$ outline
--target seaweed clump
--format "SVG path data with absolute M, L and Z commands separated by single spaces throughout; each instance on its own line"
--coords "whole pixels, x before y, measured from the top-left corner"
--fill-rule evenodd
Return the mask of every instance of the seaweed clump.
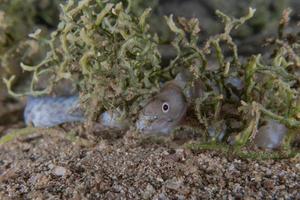
M 285 34 L 284 29 L 288 22 L 289 11 L 285 11 L 280 23 L 277 37 L 268 41 L 269 48 L 273 53 L 264 55 L 253 55 L 248 58 L 240 56 L 238 48 L 231 36 L 232 31 L 237 29 L 254 16 L 255 9 L 250 8 L 246 16 L 239 18 L 230 17 L 219 11 L 215 12 L 224 23 L 224 32 L 211 37 L 205 42 L 201 44 L 199 23 L 197 19 L 178 18 L 176 22 L 172 15 L 165 18 L 170 29 L 174 34 L 173 46 L 177 53 L 176 57 L 172 59 L 167 67 L 161 68 L 161 56 L 158 50 L 159 40 L 158 36 L 149 31 L 150 27 L 147 21 L 151 9 L 147 9 L 139 16 L 132 11 L 131 0 L 127 5 L 110 1 L 91 0 L 71 1 L 62 6 L 61 21 L 48 42 L 50 49 L 42 62 L 33 66 L 22 64 L 22 68 L 33 73 L 33 78 L 30 90 L 20 95 L 42 95 L 50 93 L 53 88 L 60 80 L 69 79 L 76 83 L 80 94 L 81 105 L 86 114 L 89 122 L 94 122 L 103 110 L 119 110 L 127 117 L 134 120 L 137 113 L 151 95 L 158 90 L 160 81 L 169 80 L 175 76 L 177 72 L 188 69 L 191 73 L 192 78 L 187 85 L 188 90 L 198 79 L 203 82 L 204 95 L 192 101 L 194 114 L 200 125 L 195 128 L 204 131 L 211 141 L 221 141 L 225 138 L 232 139 L 232 143 L 242 146 L 252 139 L 261 125 L 266 121 L 270 119 L 278 121 L 291 129 L 296 129 L 300 127 L 299 115 L 300 111 L 299 66 L 299 35 Z M 37 89 L 37 84 L 43 75 L 47 75 L 48 86 L 41 90 Z M 18 95 L 12 91 L 10 82 L 14 79 L 8 79 L 6 83 L 11 94 Z
M 58 16 L 58 6 L 59 0 L 51 1 L 46 0 L 42 2 L 35 0 L 0 0 L 0 78 L 7 78 L 13 75 L 15 76 L 14 83 L 27 76 L 23 73 L 20 67 L 20 62 L 25 62 L 30 64 L 34 64 L 41 60 L 44 52 L 39 43 L 31 38 L 28 38 L 28 34 L 39 28 L 43 29 L 43 33 L 47 33 L 50 28 L 56 25 Z M 1 79 L 0 87 L 0 91 L 4 90 L 4 88 Z
M 159 83 L 162 79 L 163 72 L 160 66 L 160 55 L 157 48 L 158 40 L 157 36 L 149 33 L 149 26 L 146 21 L 150 13 L 150 9 L 145 10 L 140 16 L 134 15 L 131 10 L 131 5 L 130 0 L 127 6 L 121 3 L 113 3 L 113 1 L 102 1 L 90 0 L 74 1 L 70 0 L 67 4 L 61 6 L 62 10 L 60 22 L 56 31 L 53 32 L 49 41 L 50 50 L 43 61 L 37 65 L 33 66 L 22 64 L 22 68 L 33 73 L 33 78 L 30 90 L 20 95 L 43 95 L 51 92 L 53 88 L 60 80 L 67 79 L 71 80 L 76 83 L 80 93 L 81 105 L 89 120 L 94 122 L 102 110 L 113 110 L 118 109 L 127 116 L 136 114 L 140 106 L 142 106 L 146 97 L 150 95 L 159 88 Z M 49 84 L 41 90 L 37 89 L 38 82 L 41 77 L 46 75 L 48 77 L 47 81 Z M 9 87 L 11 79 L 6 82 Z M 11 90 L 11 94 L 18 95 Z
M 258 129 L 262 124 L 271 119 L 280 123 L 293 130 L 300 128 L 299 111 L 300 86 L 299 73 L 299 33 L 294 34 L 290 33 L 285 34 L 285 28 L 288 24 L 290 11 L 289 9 L 285 10 L 279 25 L 277 37 L 268 39 L 266 44 L 270 51 L 263 55 L 259 54 L 250 56 L 249 58 L 240 56 L 237 46 L 231 36 L 231 32 L 243 24 L 254 15 L 255 9 L 250 8 L 247 15 L 238 19 L 230 17 L 219 11 L 215 12 L 222 20 L 224 24 L 224 32 L 211 37 L 200 47 L 198 37 L 199 28 L 197 19 L 186 20 L 179 18 L 177 25 L 173 20 L 172 16 L 167 19 L 168 24 L 176 36 L 173 42 L 173 46 L 177 51 L 177 56 L 170 64 L 169 68 L 178 68 L 183 67 L 189 70 L 193 75 L 193 79 L 187 87 L 192 87 L 196 79 L 204 82 L 204 96 L 193 101 L 195 114 L 204 131 L 212 141 L 220 141 L 227 137 L 229 142 L 237 145 L 242 146 L 253 139 Z

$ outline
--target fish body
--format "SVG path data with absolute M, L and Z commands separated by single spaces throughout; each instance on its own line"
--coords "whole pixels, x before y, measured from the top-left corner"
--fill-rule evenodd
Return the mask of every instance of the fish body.
M 82 122 L 85 120 L 84 115 L 82 111 L 79 107 L 79 100 L 78 96 L 62 97 L 33 97 L 29 96 L 27 102 L 24 113 L 24 118 L 27 125 L 31 124 L 36 127 L 51 127 L 56 126 L 63 123 L 70 122 Z
M 64 123 L 71 122 L 85 122 L 84 112 L 80 109 L 79 104 L 79 98 L 76 94 L 75 96 L 61 97 L 28 97 L 27 102 L 24 113 L 24 120 L 27 125 L 32 125 L 35 127 L 48 128 L 56 126 Z M 106 111 L 100 115 L 99 120 L 100 124 L 105 128 L 121 129 L 122 130 L 129 128 L 129 121 L 123 117 L 122 112 L 118 110 L 112 111 Z
M 129 120 L 126 118 L 125 117 L 123 112 L 122 112 L 118 109 L 117 109 L 113 111 L 111 110 L 103 112 L 100 116 L 100 123 L 103 127 L 108 128 L 110 128 L 118 130 L 125 130 L 129 128 L 130 124 Z
M 255 145 L 261 148 L 266 149 L 275 149 L 279 148 L 282 143 L 284 138 L 288 131 L 288 128 L 284 125 L 278 122 L 273 120 L 268 120 L 267 123 L 259 128 L 254 140 Z
M 169 134 L 177 126 L 178 126 L 186 114 L 187 109 L 189 104 L 187 100 L 201 95 L 201 92 L 195 87 L 185 93 L 184 89 L 188 80 L 190 79 L 189 74 L 179 73 L 175 79 L 165 83 L 159 92 L 152 98 L 149 101 L 144 108 L 140 111 L 139 116 L 135 124 L 137 129 L 142 133 L 146 134 L 151 133 Z M 79 96 L 71 96 L 69 97 L 28 97 L 28 99 L 24 114 L 25 122 L 27 125 L 31 124 L 36 127 L 51 127 L 68 122 L 85 122 L 84 112 L 79 107 Z M 101 114 L 99 118 L 100 124 L 107 128 L 127 129 L 129 126 L 129 121 L 125 119 L 119 110 L 107 111 Z

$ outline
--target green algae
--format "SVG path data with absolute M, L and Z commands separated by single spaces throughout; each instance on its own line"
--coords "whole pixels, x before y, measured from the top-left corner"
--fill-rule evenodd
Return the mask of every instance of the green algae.
M 21 94 L 31 94 L 36 96 L 49 93 L 57 82 L 62 79 L 70 79 L 78 73 L 81 78 L 77 85 L 79 89 L 82 106 L 86 112 L 88 119 L 94 120 L 103 109 L 108 110 L 119 108 L 118 109 L 126 111 L 130 110 L 132 115 L 136 114 L 144 99 L 149 96 L 159 88 L 159 83 L 162 79 L 163 72 L 160 65 L 160 55 L 157 48 L 157 37 L 149 32 L 149 26 L 147 23 L 147 18 L 150 13 L 150 9 L 145 10 L 140 16 L 134 16 L 130 10 L 130 7 L 126 7 L 121 3 L 114 4 L 110 2 L 94 1 L 87 0 L 78 2 L 70 1 L 62 7 L 61 21 L 58 26 L 57 30 L 52 33 L 49 42 L 50 50 L 45 58 L 40 64 L 33 66 L 22 64 L 22 68 L 26 71 L 31 71 L 34 77 L 29 91 Z M 42 74 L 48 74 L 49 78 L 48 83 L 48 87 L 41 90 L 36 90 L 36 82 Z M 13 79 L 6 79 L 6 84 L 10 87 Z M 18 95 L 10 90 L 10 94 Z M 90 104 L 95 105 L 91 108 Z
M 23 138 L 32 135 L 36 134 L 47 135 L 51 135 L 51 134 L 55 135 L 59 135 L 63 138 L 77 145 L 89 147 L 93 145 L 94 143 L 90 140 L 85 139 L 81 137 L 77 136 L 75 132 L 71 130 L 70 132 L 65 132 L 61 130 L 57 129 L 49 129 L 30 127 L 25 127 L 27 128 L 16 129 L 5 135 L 0 138 L 0 145 L 3 145 L 8 143 L 19 138 Z
M 31 33 L 38 29 L 42 29 L 42 35 L 46 35 L 51 27 L 56 26 L 58 19 L 58 8 L 59 0 L 50 1 L 48 0 L 43 1 L 33 0 L 1 0 L 0 3 L 0 73 L 0 79 L 13 77 L 16 77 L 10 81 L 10 86 L 20 85 L 24 84 L 24 80 L 28 75 L 26 72 L 25 74 L 20 66 L 20 62 L 25 62 L 29 64 L 34 64 L 38 62 L 43 58 L 45 51 L 44 46 L 28 36 Z M 0 80 L 0 92 L 4 90 L 4 85 Z
M 227 157 L 229 156 L 238 157 L 242 159 L 259 160 L 278 160 L 292 158 L 298 155 L 299 155 L 299 151 L 295 150 L 295 149 L 287 151 L 271 151 L 253 150 L 255 151 L 244 150 L 240 148 L 229 146 L 227 144 L 219 143 L 211 142 L 213 143 L 190 143 L 185 145 L 185 147 L 195 152 L 210 151 L 215 151 Z
M 22 137 L 27 136 L 34 133 L 38 130 L 39 130 L 39 129 L 31 127 L 26 127 L 28 128 L 19 129 L 12 132 L 1 137 L 0 140 L 0 145 L 2 145 L 11 141 L 19 137 Z
M 208 39 L 203 48 L 196 47 L 197 41 L 192 35 L 189 41 L 184 33 L 188 32 L 177 27 L 175 28 L 173 23 L 169 22 L 172 31 L 177 34 L 179 39 L 174 40 L 174 46 L 178 51 L 178 55 L 170 65 L 186 66 L 194 75 L 194 80 L 200 78 L 206 85 L 205 95 L 194 102 L 196 114 L 200 123 L 205 127 L 206 131 L 212 126 L 224 120 L 227 125 L 232 118 L 226 119 L 226 113 L 221 114 L 221 110 L 224 105 L 229 104 L 237 108 L 235 112 L 240 114 L 238 120 L 244 124 L 235 138 L 235 145 L 242 146 L 254 138 L 260 123 L 269 118 L 276 120 L 290 128 L 296 128 L 300 126 L 299 121 L 296 116 L 299 111 L 299 104 L 297 103 L 299 98 L 299 77 L 296 76 L 299 56 L 297 56 L 299 51 L 297 35 L 293 35 L 289 34 L 284 36 L 282 29 L 288 24 L 288 19 L 282 19 L 280 23 L 278 32 L 281 33 L 269 43 L 270 49 L 274 50 L 273 54 L 268 58 L 262 58 L 261 54 L 251 56 L 245 61 L 239 57 L 238 49 L 230 35 L 231 31 L 243 24 L 253 16 L 254 10 L 250 9 L 248 15 L 239 19 L 231 18 L 217 10 L 217 13 L 221 18 L 224 24 L 224 32 Z M 244 86 L 240 91 L 234 91 L 238 88 L 229 87 L 226 83 L 227 78 L 238 78 Z M 212 71 L 209 68 L 209 60 L 208 58 L 212 53 L 216 59 L 218 67 Z M 293 44 L 288 43 L 287 36 L 293 38 Z M 287 10 L 283 14 L 283 18 L 288 18 Z M 187 52 L 191 54 L 194 53 L 193 56 L 187 56 Z M 230 130 L 227 130 L 227 135 L 231 135 Z M 230 49 L 229 53 L 225 53 L 226 49 Z M 193 58 L 187 62 L 186 58 Z M 217 140 L 212 137 L 212 141 Z

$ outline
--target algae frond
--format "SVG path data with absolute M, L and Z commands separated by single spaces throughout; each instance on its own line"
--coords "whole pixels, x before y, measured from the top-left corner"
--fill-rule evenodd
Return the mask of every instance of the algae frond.
M 58 5 L 60 0 L 47 0 L 43 1 L 35 0 L 0 0 L 0 80 L 0 93 L 5 89 L 2 80 L 3 78 L 7 78 L 14 76 L 15 78 L 10 81 L 10 86 L 22 85 L 28 74 L 23 72 L 20 66 L 20 62 L 25 62 L 29 64 L 35 64 L 43 58 L 45 51 L 43 44 L 36 41 L 28 37 L 29 34 L 37 29 L 42 29 L 42 35 L 47 35 L 50 29 L 56 25 L 58 21 L 58 11 L 59 13 Z M 3 98 L 6 98 L 5 93 Z
M 172 43 L 177 52 L 177 57 L 170 62 L 170 68 L 188 68 L 193 75 L 194 80 L 200 79 L 205 83 L 204 96 L 194 101 L 194 110 L 199 122 L 203 127 L 208 136 L 211 127 L 216 127 L 217 124 L 223 123 L 226 128 L 226 136 L 232 136 L 237 133 L 233 143 L 243 146 L 254 138 L 258 128 L 265 120 L 270 119 L 276 120 L 290 128 L 299 128 L 299 98 L 300 96 L 298 71 L 299 63 L 299 35 L 295 34 L 284 34 L 285 27 L 288 23 L 289 10 L 285 10 L 282 18 L 279 24 L 278 36 L 268 40 L 267 44 L 271 51 L 270 55 L 253 55 L 248 58 L 239 56 L 239 50 L 231 35 L 232 30 L 237 29 L 254 15 L 255 9 L 250 8 L 247 15 L 238 19 L 229 17 L 218 10 L 216 13 L 222 20 L 224 24 L 224 32 L 211 37 L 202 46 L 198 38 L 198 21 L 194 19 L 184 23 L 189 25 L 181 26 L 175 24 L 172 15 L 166 20 L 171 29 L 177 36 Z M 224 130 L 216 130 L 215 136 L 209 140 L 215 141 Z M 211 56 L 217 63 L 211 62 Z M 192 80 L 189 87 L 195 82 Z
M 156 35 L 150 33 L 147 19 L 152 9 L 147 9 L 139 16 L 135 16 L 131 11 L 130 3 L 126 6 L 121 3 L 114 3 L 106 1 L 99 1 L 85 0 L 83 1 L 68 1 L 67 5 L 62 5 L 61 21 L 58 26 L 57 30 L 53 32 L 48 42 L 51 49 L 43 61 L 37 65 L 33 66 L 22 64 L 23 70 L 33 72 L 33 78 L 30 90 L 25 92 L 25 94 L 40 95 L 49 93 L 58 81 L 64 79 L 70 79 L 77 83 L 79 89 L 82 106 L 86 112 L 88 119 L 94 120 L 99 115 L 100 111 L 115 109 L 117 108 L 131 115 L 136 114 L 140 106 L 142 106 L 146 97 L 150 95 L 159 88 L 159 83 L 162 79 L 163 72 L 160 66 L 160 55 L 157 49 L 158 39 Z M 36 90 L 36 84 L 40 77 L 46 73 L 48 77 L 48 87 L 41 90 Z M 79 80 L 73 79 L 76 75 L 80 76 Z M 11 79 L 10 79 L 5 82 L 10 86 Z

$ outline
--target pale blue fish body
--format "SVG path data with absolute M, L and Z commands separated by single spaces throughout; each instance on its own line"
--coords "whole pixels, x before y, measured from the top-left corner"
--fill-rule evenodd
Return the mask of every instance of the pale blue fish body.
M 150 100 L 149 104 L 142 112 L 136 123 L 137 129 L 143 132 L 158 132 L 166 134 L 171 132 L 179 123 L 185 114 L 187 105 L 185 99 L 182 89 L 184 87 L 187 78 L 182 74 L 178 79 L 170 82 L 168 87 L 162 88 L 155 98 Z M 69 122 L 83 122 L 85 118 L 82 110 L 79 109 L 79 96 L 71 96 L 69 97 L 28 97 L 27 103 L 24 114 L 25 122 L 28 126 L 31 124 L 36 127 L 52 127 Z M 124 119 L 123 112 L 117 109 L 112 111 L 106 111 L 99 116 L 99 121 L 102 126 L 108 128 L 121 129 L 123 130 L 128 129 L 130 123 L 128 119 Z M 172 103 L 171 107 L 170 114 L 162 113 L 161 106 L 161 100 L 165 100 L 165 103 Z M 158 116 L 158 120 L 148 120 L 150 116 L 151 119 Z M 192 90 L 188 96 L 193 96 L 194 94 Z M 149 116 L 143 116 L 143 114 L 151 115 Z M 143 111 L 148 110 L 148 112 L 143 112 Z
M 79 105 L 79 96 L 59 97 L 33 97 L 29 96 L 27 102 L 24 113 L 24 117 L 26 125 L 30 125 L 31 124 L 35 127 L 47 128 L 56 126 L 64 123 L 71 122 L 84 122 L 85 120 L 84 114 Z M 116 109 L 115 111 L 106 111 L 100 115 L 99 122 L 106 128 L 111 128 L 123 130 L 129 128 L 129 121 L 123 118 L 120 110 Z
M 257 133 L 254 139 L 254 142 L 258 147 L 266 149 L 276 149 L 280 147 L 284 139 L 284 138 L 288 131 L 288 128 L 284 125 L 278 122 L 273 120 L 269 120 L 265 125 L 259 128 Z
M 68 122 L 83 122 L 85 118 L 83 112 L 79 107 L 79 96 L 59 97 L 33 97 L 29 96 L 27 102 L 24 113 L 24 118 L 27 125 L 31 124 L 36 127 L 51 127 Z

